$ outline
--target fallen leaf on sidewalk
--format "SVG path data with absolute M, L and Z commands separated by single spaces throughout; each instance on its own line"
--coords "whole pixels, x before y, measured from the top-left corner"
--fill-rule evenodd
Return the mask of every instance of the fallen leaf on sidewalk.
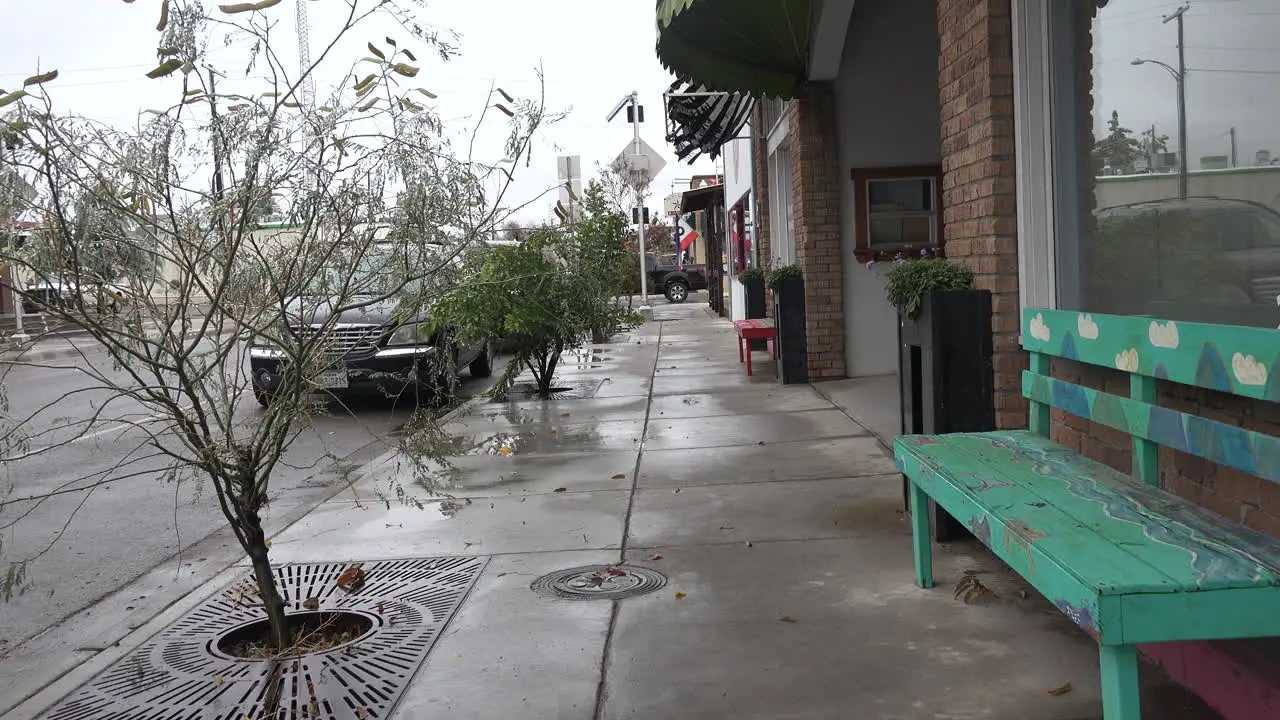
M 995 593 L 984 585 L 978 580 L 976 571 L 966 571 L 964 577 L 957 583 L 954 595 L 955 599 L 960 599 L 966 604 L 972 604 L 982 597 L 987 596 L 996 597 Z
M 549 436 L 554 437 L 557 435 L 557 431 L 556 430 L 552 430 L 550 431 L 549 432 Z
M 734 526 L 731 526 L 723 525 L 719 527 L 719 530 L 735 530 Z
M 791 624 L 797 623 L 797 620 L 789 616 L 783 616 L 778 618 L 779 622 L 789 623 L 793 623 Z
M 620 479 L 624 479 L 627 477 L 626 474 L 620 474 L 622 473 L 613 475 L 611 479 L 620 480 Z
M 560 417 L 570 417 L 571 413 L 567 412 L 560 414 Z
M 766 442 L 762 441 L 758 441 L 757 444 L 757 445 L 762 446 L 766 445 Z
M 617 577 L 626 575 L 626 571 L 616 568 L 608 568 L 606 572 L 611 576 Z
M 1050 690 L 1046 692 L 1053 696 L 1061 696 L 1073 691 L 1073 685 L 1069 682 L 1059 687 Z
M 504 446 L 499 448 L 499 453 L 505 456 L 511 455 L 513 451 L 510 447 Z
M 745 544 L 745 546 L 749 548 L 753 547 L 753 543 L 750 541 L 746 541 Z
M 675 598 L 678 599 L 682 599 L 686 597 L 686 593 L 682 591 L 677 591 L 675 594 Z
M 554 493 L 562 493 L 567 491 L 567 487 L 560 487 L 553 490 Z
M 320 603 L 320 599 L 317 597 L 309 597 L 302 604 L 304 609 L 314 611 L 319 609 Z
M 663 555 L 655 553 L 649 556 L 648 560 L 653 561 L 658 561 L 663 559 Z

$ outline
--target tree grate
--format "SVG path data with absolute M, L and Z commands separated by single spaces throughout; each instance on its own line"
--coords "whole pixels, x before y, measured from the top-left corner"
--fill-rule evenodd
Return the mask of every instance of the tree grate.
M 372 621 L 372 629 L 352 643 L 321 652 L 272 661 L 231 658 L 217 649 L 219 638 L 264 618 L 251 575 L 208 599 L 59 704 L 45 717 L 50 720 L 371 720 L 389 718 L 411 680 L 485 566 L 485 558 L 429 558 L 362 563 L 365 581 L 355 593 L 337 587 L 337 578 L 354 563 L 296 564 L 274 568 L 288 613 L 319 611 L 355 613 Z
M 545 396 L 538 393 L 536 385 L 529 383 L 516 384 L 505 395 L 493 398 L 493 402 L 521 402 L 539 400 L 569 400 L 590 399 L 594 397 L 601 387 L 603 380 L 581 380 L 579 381 L 559 381 L 552 387 L 549 395 Z

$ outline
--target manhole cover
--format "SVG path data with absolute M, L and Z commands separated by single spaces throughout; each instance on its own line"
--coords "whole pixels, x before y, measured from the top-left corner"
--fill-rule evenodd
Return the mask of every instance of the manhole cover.
M 648 568 L 625 565 L 599 565 L 574 568 L 557 571 L 539 578 L 531 584 L 531 589 L 543 596 L 573 600 L 607 600 L 633 597 L 658 590 L 666 585 L 667 579 L 663 574 Z
M 335 580 L 354 563 L 299 564 L 276 567 L 276 576 L 289 613 L 302 618 L 311 615 L 345 616 L 352 625 L 353 640 L 323 651 L 274 661 L 238 658 L 225 651 L 240 632 L 263 619 L 261 608 L 252 598 L 250 576 L 208 599 L 58 705 L 46 717 L 50 720 L 134 720 L 270 718 L 276 720 L 344 720 L 389 718 L 409 682 L 486 564 L 484 558 L 432 558 L 362 563 L 366 581 L 354 594 L 338 588 Z
M 495 397 L 493 402 L 521 402 L 533 400 L 566 400 L 589 399 L 595 396 L 603 382 L 602 380 L 587 380 L 583 381 L 566 381 L 556 382 L 549 395 L 545 396 L 538 393 L 535 385 L 528 383 L 523 383 L 513 386 L 504 397 Z

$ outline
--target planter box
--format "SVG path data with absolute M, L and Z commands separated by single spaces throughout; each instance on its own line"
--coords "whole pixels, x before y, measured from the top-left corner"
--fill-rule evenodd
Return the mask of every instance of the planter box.
M 744 288 L 746 319 L 763 319 L 767 317 L 766 293 L 765 282 L 763 278 L 752 279 L 740 281 Z M 750 340 L 751 350 L 762 351 L 767 350 L 767 340 Z
M 991 294 L 984 290 L 934 292 L 924 299 L 921 312 L 915 319 L 899 315 L 899 368 L 901 433 L 906 434 L 937 434 L 955 432 L 981 432 L 995 429 L 991 318 Z M 967 530 L 931 501 L 934 511 L 931 517 L 936 541 L 950 541 L 967 534 Z M 909 488 L 904 476 L 904 492 Z
M 807 369 L 807 340 L 804 284 L 801 278 L 781 282 L 774 290 L 775 304 L 774 312 L 778 378 L 782 384 L 796 384 L 808 382 Z

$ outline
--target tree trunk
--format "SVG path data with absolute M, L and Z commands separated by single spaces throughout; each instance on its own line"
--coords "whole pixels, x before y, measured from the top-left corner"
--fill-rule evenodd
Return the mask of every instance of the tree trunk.
M 271 645 L 277 649 L 284 649 L 290 646 L 292 642 L 290 629 L 284 606 L 268 555 L 268 550 L 260 518 L 256 512 L 250 511 L 243 519 L 243 526 L 248 545 L 245 549 L 251 561 L 256 581 L 269 624 Z
M 540 390 L 544 396 L 549 395 L 553 384 L 554 374 L 561 354 L 561 350 L 556 350 L 551 356 L 547 364 Z

